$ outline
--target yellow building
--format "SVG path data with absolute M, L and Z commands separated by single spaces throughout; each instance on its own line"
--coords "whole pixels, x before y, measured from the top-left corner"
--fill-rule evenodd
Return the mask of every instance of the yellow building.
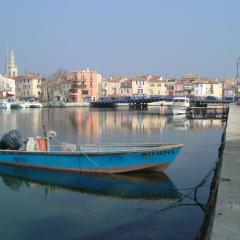
M 166 81 L 161 78 L 163 77 L 153 76 L 149 78 L 147 82 L 147 94 L 150 95 L 167 95 L 167 92 Z
M 151 77 L 149 76 L 137 76 L 133 78 L 131 78 L 132 84 L 132 94 L 147 94 L 147 85 L 148 79 Z

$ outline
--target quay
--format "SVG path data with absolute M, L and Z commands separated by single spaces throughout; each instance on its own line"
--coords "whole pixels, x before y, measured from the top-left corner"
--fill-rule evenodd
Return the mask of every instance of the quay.
M 216 240 L 240 240 L 240 107 L 235 105 L 231 105 L 229 110 L 228 123 L 227 121 L 226 133 L 225 146 L 222 157 L 222 166 L 220 166 L 219 175 L 217 182 L 215 187 L 218 187 L 215 209 L 213 214 L 208 233 L 205 239 Z

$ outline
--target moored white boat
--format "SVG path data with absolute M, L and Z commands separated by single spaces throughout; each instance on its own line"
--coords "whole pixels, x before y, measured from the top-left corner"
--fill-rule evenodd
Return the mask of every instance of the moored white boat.
M 16 100 L 17 101 L 12 102 L 11 105 L 11 109 L 22 109 L 27 107 L 27 104 L 24 102 Z
M 42 108 L 43 106 L 40 102 L 32 101 L 33 102 L 28 102 L 29 109 L 30 108 Z
M 186 97 L 176 97 L 173 99 L 173 103 L 171 107 L 172 111 L 173 114 L 175 115 L 182 114 L 186 114 L 187 112 L 187 110 L 190 106 L 190 99 Z
M 10 109 L 11 105 L 11 103 L 6 99 L 1 99 L 0 102 L 0 109 Z

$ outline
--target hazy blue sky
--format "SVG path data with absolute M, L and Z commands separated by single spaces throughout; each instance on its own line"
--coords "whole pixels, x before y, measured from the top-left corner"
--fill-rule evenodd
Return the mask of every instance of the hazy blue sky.
M 221 78 L 236 75 L 236 61 L 240 53 L 240 0 L 124 0 L 19 0 L 0 0 L 0 64 L 2 73 L 4 67 L 7 49 L 14 49 L 16 59 L 20 72 L 24 72 L 25 65 L 27 65 L 27 70 L 47 74 L 54 72 L 60 67 L 70 70 L 79 70 L 88 67 L 105 75 L 111 75 L 160 74 L 166 76 L 173 76 L 194 73 L 206 76 L 216 76 Z

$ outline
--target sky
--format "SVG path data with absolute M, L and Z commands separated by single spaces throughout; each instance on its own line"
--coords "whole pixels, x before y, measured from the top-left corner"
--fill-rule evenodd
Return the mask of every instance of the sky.
M 21 74 L 26 70 L 30 72 L 36 72 L 46 75 L 56 72 L 60 67 L 70 71 L 81 70 L 87 68 L 94 70 L 106 76 L 115 75 L 129 76 L 147 74 L 168 76 L 180 76 L 190 73 L 205 76 L 222 78 L 236 76 L 236 62 L 240 54 L 240 0 L 234 0 L 91 0 L 0 0 L 0 73 L 3 73 L 6 60 L 6 55 L 10 48 L 14 50 L 15 58 Z

